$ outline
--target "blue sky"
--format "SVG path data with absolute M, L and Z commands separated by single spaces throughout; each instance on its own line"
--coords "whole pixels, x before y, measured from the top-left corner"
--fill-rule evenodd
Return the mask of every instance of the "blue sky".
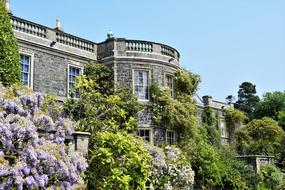
M 259 96 L 268 91 L 285 90 L 285 0 L 83 0 L 79 1 L 71 0 L 10 0 L 10 6 L 14 15 L 54 28 L 56 19 L 61 19 L 63 29 L 67 32 L 97 42 L 104 41 L 109 30 L 113 31 L 115 37 L 124 37 L 130 39 L 137 39 L 154 41 L 167 44 L 174 47 L 180 51 L 181 57 L 180 62 L 182 66 L 200 75 L 202 80 L 198 94 L 202 96 L 207 94 L 218 100 L 224 101 L 225 97 L 230 94 L 237 96 L 238 87 L 244 80 L 256 84 Z

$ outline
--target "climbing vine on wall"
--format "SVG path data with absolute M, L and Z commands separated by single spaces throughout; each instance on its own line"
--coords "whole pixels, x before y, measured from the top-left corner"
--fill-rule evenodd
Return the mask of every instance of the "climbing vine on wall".
M 203 109 L 202 115 L 202 119 L 203 125 L 200 130 L 204 136 L 205 139 L 212 145 L 216 147 L 219 147 L 221 144 L 221 136 L 219 128 L 220 123 L 220 119 L 218 115 L 215 114 L 213 110 L 209 107 L 207 107 Z
M 169 129 L 173 129 L 177 131 L 180 138 L 177 140 L 180 140 L 191 137 L 193 138 L 197 136 L 197 116 L 196 118 L 197 109 L 195 103 L 192 98 L 192 95 L 196 92 L 198 84 L 200 80 L 199 76 L 192 73 L 186 70 L 182 69 L 178 69 L 175 74 L 174 79 L 175 91 L 175 95 L 176 96 L 172 97 L 170 91 L 167 87 L 159 87 L 158 84 L 153 83 L 150 88 L 151 93 L 151 97 L 152 103 L 151 108 L 154 114 L 153 122 L 157 126 L 163 128 Z

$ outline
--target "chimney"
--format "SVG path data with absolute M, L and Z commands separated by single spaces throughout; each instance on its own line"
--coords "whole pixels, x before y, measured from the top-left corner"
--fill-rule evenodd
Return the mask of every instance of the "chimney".
M 207 95 L 202 97 L 204 105 L 204 106 L 208 106 L 212 104 L 212 96 Z
M 10 9 L 10 0 L 4 0 L 2 1 L 4 6 L 8 13 L 9 12 L 10 13 L 11 12 Z
M 61 28 L 61 20 L 57 19 L 56 22 L 56 28 L 55 29 L 62 31 L 64 30 Z

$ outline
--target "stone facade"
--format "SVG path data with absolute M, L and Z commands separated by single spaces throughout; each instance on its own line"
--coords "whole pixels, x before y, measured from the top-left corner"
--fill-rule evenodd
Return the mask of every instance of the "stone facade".
M 145 82 L 147 86 L 137 87 L 145 90 L 145 100 L 138 100 L 144 104 L 149 104 L 149 86 L 153 81 L 161 86 L 167 86 L 177 68 L 179 68 L 179 59 L 180 55 L 177 50 L 167 45 L 154 42 L 137 40 L 128 40 L 124 38 L 115 38 L 110 35 L 104 42 L 97 43 L 65 33 L 60 26 L 59 20 L 57 23 L 57 28 L 54 29 L 11 15 L 11 21 L 14 31 L 19 43 L 20 53 L 29 57 L 30 62 L 29 79 L 30 81 L 29 86 L 35 91 L 48 94 L 52 94 L 56 96 L 61 100 L 69 96 L 69 89 L 71 72 L 69 68 L 74 67 L 83 72 L 84 65 L 89 61 L 95 61 L 107 65 L 114 70 L 114 82 L 117 84 L 123 84 L 133 88 L 134 94 L 139 93 L 135 86 L 135 81 L 140 80 Z M 138 134 L 147 139 L 153 144 L 157 145 L 162 143 L 169 142 L 173 143 L 176 137 L 175 131 L 165 131 L 153 125 L 152 120 L 153 115 L 150 110 L 146 108 L 139 113 Z M 196 102 L 201 114 L 204 107 L 210 107 L 214 109 L 216 114 L 220 116 L 222 123 L 224 119 L 222 112 L 223 109 L 230 106 L 224 103 L 215 101 L 208 97 Z M 226 134 L 222 139 L 222 143 L 227 143 L 229 138 Z M 79 139 L 80 144 L 84 145 L 85 140 Z M 140 78 L 143 74 L 145 78 Z M 83 146 L 78 145 L 79 149 Z

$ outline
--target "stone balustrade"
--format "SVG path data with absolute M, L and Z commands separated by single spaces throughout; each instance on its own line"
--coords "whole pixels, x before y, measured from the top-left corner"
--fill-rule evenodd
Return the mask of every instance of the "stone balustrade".
M 126 50 L 129 51 L 138 51 L 149 52 L 153 52 L 153 47 L 151 43 L 142 41 L 126 41 Z
M 161 54 L 169 56 L 175 58 L 175 50 L 174 49 L 167 46 L 161 45 Z
M 47 29 L 45 27 L 32 22 L 18 18 L 19 17 L 14 17 L 12 16 L 10 20 L 10 21 L 12 25 L 14 30 L 20 31 L 26 33 L 37 36 L 37 37 L 46 38 Z
M 19 32 L 20 32 L 24 35 L 26 34 L 30 35 L 30 37 L 25 39 L 29 39 L 29 41 L 36 41 L 36 42 L 41 44 L 45 44 L 45 42 L 34 39 L 31 37 L 40 37 L 40 39 L 43 39 L 54 43 L 54 42 L 65 45 L 68 47 L 75 48 L 79 50 L 82 50 L 89 53 L 94 53 L 96 50 L 96 43 L 68 34 L 59 29 L 55 28 L 55 29 L 40 25 L 24 19 L 11 15 L 10 16 L 10 20 L 13 27 L 14 31 Z
M 179 55 L 178 51 L 173 48 L 169 46 L 157 43 L 147 41 L 133 40 L 125 40 L 126 51 L 131 51 L 144 52 L 148 52 L 155 53 L 168 56 L 176 59 L 179 60 Z
M 134 61 L 136 60 L 141 61 L 145 61 L 154 63 L 165 64 L 175 66 L 179 66 L 179 62 L 180 54 L 176 49 L 164 44 L 149 41 L 137 40 L 130 40 L 123 38 L 117 38 L 111 37 L 113 38 L 109 38 L 103 42 L 97 44 L 97 53 L 99 62 L 103 62 L 109 60 L 113 58 L 123 60 L 130 61 L 130 60 Z
M 77 48 L 79 48 L 79 49 L 91 52 L 94 52 L 94 45 L 95 43 L 87 41 L 77 37 L 61 32 L 56 32 L 56 40 L 59 44 L 60 43 Z

